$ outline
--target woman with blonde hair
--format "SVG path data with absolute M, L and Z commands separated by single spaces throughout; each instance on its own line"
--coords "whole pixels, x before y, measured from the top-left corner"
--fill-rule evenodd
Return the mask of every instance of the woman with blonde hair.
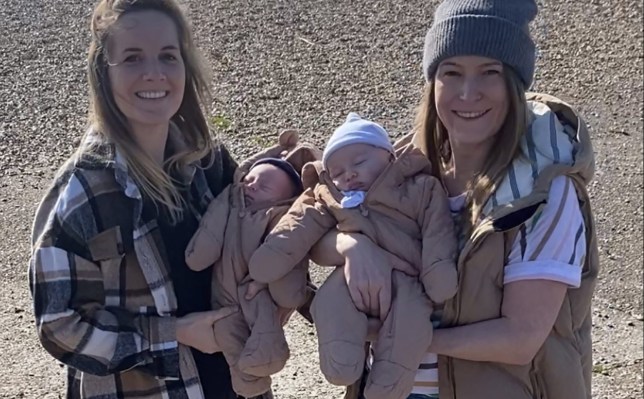
M 184 251 L 210 201 L 231 182 L 237 166 L 225 147 L 211 137 L 202 108 L 207 102 L 207 85 L 187 21 L 174 0 L 101 0 L 92 15 L 88 71 L 90 94 L 90 126 L 76 153 L 64 164 L 38 208 L 33 229 L 29 277 L 39 338 L 45 350 L 68 367 L 67 398 L 197 398 L 230 399 L 238 397 L 232 390 L 228 365 L 219 351 L 213 331 L 213 323 L 237 311 L 230 308 L 210 310 L 210 268 L 194 273 L 185 264 Z
M 525 92 L 532 84 L 536 49 L 527 28 L 538 12 L 535 0 L 444 0 L 436 10 L 434 21 L 426 36 L 423 67 L 426 85 L 413 133 L 400 141 L 399 146 L 413 141 L 427 156 L 450 197 L 451 212 L 459 234 L 458 293 L 432 315 L 437 328 L 408 399 L 457 399 L 526 398 L 574 399 L 591 397 L 591 301 L 599 266 L 593 218 L 586 186 L 593 175 L 593 153 L 586 125 L 570 105 L 550 96 Z M 391 306 L 391 268 L 408 270 L 407 264 L 373 245 L 361 235 L 336 233 L 327 235 L 311 253 L 317 263 L 343 266 L 350 293 L 358 310 L 377 316 Z M 347 397 L 360 397 L 361 380 L 347 392 Z

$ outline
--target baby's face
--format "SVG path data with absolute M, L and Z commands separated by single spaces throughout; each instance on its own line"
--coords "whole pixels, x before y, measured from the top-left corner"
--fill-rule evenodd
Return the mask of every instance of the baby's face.
M 391 161 L 393 156 L 389 151 L 367 144 L 352 144 L 341 148 L 330 155 L 326 163 L 326 167 L 330 177 L 337 188 L 342 191 L 368 191 L 374 182 L 385 169 Z
M 286 173 L 276 166 L 269 164 L 260 164 L 252 169 L 243 179 L 245 201 L 248 206 L 256 202 L 274 202 L 289 199 L 294 195 L 294 186 Z

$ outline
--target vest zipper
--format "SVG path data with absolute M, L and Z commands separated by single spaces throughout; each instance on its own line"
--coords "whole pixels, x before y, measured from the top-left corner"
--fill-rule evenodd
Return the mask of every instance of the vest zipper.
M 465 270 L 463 266 L 467 256 L 476 246 L 484 238 L 493 230 L 493 224 L 491 219 L 486 219 L 481 223 L 480 223 L 474 231 L 471 239 L 467 241 L 457 260 L 458 282 L 458 286 L 461 286 L 464 279 Z M 454 304 L 454 314 L 452 320 L 450 321 L 450 325 L 454 325 L 460 318 L 460 313 L 462 297 L 458 292 Z
M 448 373 L 449 377 L 452 387 L 452 399 L 456 399 L 456 385 L 454 375 L 453 360 L 452 358 L 448 358 Z

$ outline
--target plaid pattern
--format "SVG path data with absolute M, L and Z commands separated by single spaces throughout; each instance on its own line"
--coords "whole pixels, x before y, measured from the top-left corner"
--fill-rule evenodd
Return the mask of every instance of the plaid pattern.
M 68 366 L 68 398 L 203 398 L 196 367 L 189 349 L 177 343 L 174 316 L 177 306 L 162 239 L 155 220 L 143 220 L 141 194 L 128 173 L 124 162 L 111 145 L 105 144 L 97 150 L 65 164 L 38 208 L 32 235 L 32 254 L 29 265 L 29 280 L 38 332 L 43 346 L 54 357 Z M 236 165 L 224 147 L 220 146 L 213 155 L 215 160 L 207 169 L 189 165 L 182 173 L 192 185 L 191 210 L 200 216 L 214 196 L 231 182 Z M 182 145 L 179 132 L 173 128 L 169 138 L 169 148 Z

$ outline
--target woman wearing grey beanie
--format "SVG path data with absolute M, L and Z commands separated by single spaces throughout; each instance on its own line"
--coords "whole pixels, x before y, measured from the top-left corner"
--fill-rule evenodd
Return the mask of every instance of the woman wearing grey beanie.
M 434 174 L 441 179 L 450 198 L 450 207 L 459 235 L 460 253 L 457 264 L 459 276 L 458 294 L 432 316 L 437 328 L 423 363 L 419 365 L 415 386 L 408 399 L 456 399 L 537 398 L 564 399 L 591 398 L 591 300 L 599 267 L 594 223 L 586 188 L 594 169 L 593 151 L 585 123 L 569 105 L 551 96 L 525 92 L 532 84 L 535 62 L 535 46 L 527 28 L 538 12 L 535 0 L 445 0 L 436 10 L 434 20 L 426 36 L 423 64 L 426 85 L 413 133 L 401 140 L 397 146 L 413 142 L 430 158 Z M 389 306 L 392 268 L 403 269 L 399 260 L 373 246 L 359 235 L 335 233 L 322 240 L 312 255 L 316 262 L 324 264 L 345 264 L 345 273 L 354 303 L 361 311 L 376 313 Z M 347 398 L 361 398 L 359 381 L 347 391 Z

